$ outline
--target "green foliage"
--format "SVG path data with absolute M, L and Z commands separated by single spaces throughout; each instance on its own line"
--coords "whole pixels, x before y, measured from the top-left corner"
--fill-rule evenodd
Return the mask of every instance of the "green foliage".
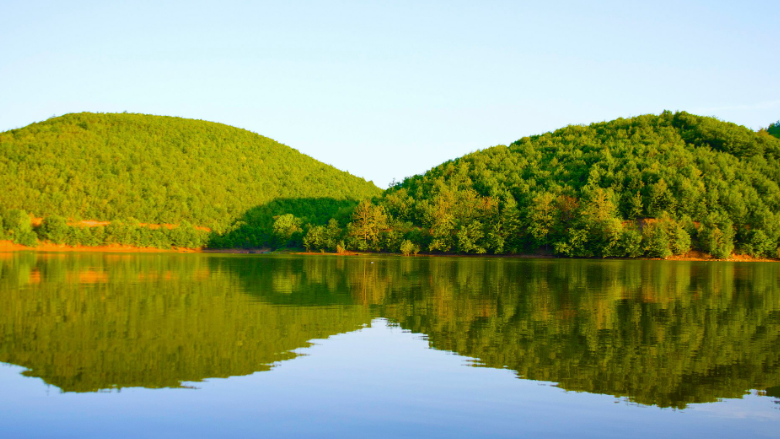
M 327 246 L 327 231 L 326 227 L 322 226 L 310 226 L 306 234 L 303 239 L 303 244 L 307 251 L 316 250 L 324 250 Z
M 266 246 L 275 247 L 282 245 L 273 232 L 273 224 L 279 216 L 289 214 L 300 219 L 302 224 L 317 225 L 328 224 L 331 219 L 336 221 L 337 228 L 339 222 L 345 224 L 349 221 L 352 211 L 358 202 L 353 200 L 337 200 L 330 198 L 302 198 L 298 199 L 278 199 L 266 204 L 251 209 L 227 229 L 220 232 L 216 231 L 209 236 L 208 247 L 213 248 L 257 248 Z M 335 250 L 335 242 L 328 247 Z
M 202 234 L 191 224 L 185 221 L 177 227 L 169 230 L 167 228 L 167 234 L 172 246 L 178 248 L 198 248 L 203 245 L 203 241 L 201 237 Z M 149 230 L 148 228 L 142 228 L 138 230 Z M 153 242 L 149 242 L 149 244 L 153 244 Z
M 37 246 L 37 236 L 32 227 L 31 217 L 24 211 L 17 209 L 4 209 L 0 211 L 3 233 L 5 238 L 10 240 L 14 243 L 30 247 Z
M 420 250 L 419 246 L 413 243 L 409 240 L 404 240 L 401 245 L 400 248 L 401 253 L 405 256 L 408 256 L 412 254 L 416 255 Z
M 43 219 L 41 226 L 38 230 L 38 234 L 41 239 L 57 244 L 64 244 L 68 230 L 67 220 L 63 217 L 57 215 L 53 215 Z
M 709 214 L 702 224 L 699 234 L 700 243 L 703 249 L 717 258 L 724 259 L 729 258 L 734 248 L 734 232 L 733 225 L 730 219 L 716 214 Z
M 18 244 L 33 247 L 37 245 L 39 240 L 72 246 L 85 246 L 89 247 L 119 245 L 147 248 L 169 249 L 174 248 L 201 248 L 207 243 L 208 233 L 197 229 L 186 221 L 178 226 L 163 227 L 143 225 L 134 219 L 113 221 L 108 225 L 87 226 L 82 224 L 70 224 L 62 217 L 54 215 L 44 218 L 40 226 L 33 230 L 30 216 L 22 210 L 13 209 L 9 210 L 0 210 L 0 233 L 0 238 L 9 239 Z
M 751 233 L 748 242 L 743 245 L 743 249 L 745 253 L 755 257 L 777 257 L 777 240 L 770 237 L 762 230 L 758 230 Z
M 14 242 L 21 245 L 29 247 L 34 247 L 38 245 L 37 235 L 31 231 L 24 232 L 14 235 Z
M 326 234 L 325 249 L 332 251 L 337 251 L 337 246 L 341 241 L 343 232 L 338 223 L 335 219 L 330 219 L 327 226 L 326 230 Z
M 546 245 L 548 240 L 547 238 L 555 224 L 556 214 L 553 195 L 547 192 L 536 195 L 533 199 L 528 211 L 528 221 L 529 219 L 528 231 L 538 245 Z
M 0 206 L 4 207 L 0 237 L 32 243 L 36 237 L 17 212 L 21 209 L 52 218 L 37 231 L 42 238 L 53 242 L 128 243 L 163 248 L 192 246 L 223 247 L 301 246 L 326 251 L 347 250 L 398 251 L 405 240 L 429 252 L 480 254 L 542 253 L 576 257 L 664 257 L 697 249 L 726 258 L 735 250 L 757 256 L 775 255 L 780 244 L 780 141 L 776 137 L 778 123 L 759 133 L 731 123 L 678 111 L 571 127 L 468 154 L 391 186 L 382 196 L 373 184 L 344 173 L 261 136 L 242 130 L 210 122 L 132 114 L 71 114 L 0 134 Z M 106 228 L 62 229 L 62 217 L 112 220 Z M 174 228 L 141 227 L 138 223 L 182 225 Z M 192 224 L 213 230 L 207 237 Z M 656 224 L 641 232 L 645 223 Z
M 375 206 L 368 200 L 361 201 L 352 213 L 352 222 L 349 226 L 349 236 L 354 239 L 355 244 L 358 250 L 380 250 L 380 232 L 387 227 L 388 219 L 383 206 Z
M 378 195 L 382 192 L 371 183 L 313 159 L 291 148 L 249 131 L 205 121 L 137 114 L 108 114 L 80 113 L 66 115 L 0 134 L 0 206 L 10 209 L 22 209 L 37 216 L 53 216 L 110 221 L 120 218 L 135 218 L 144 223 L 177 225 L 186 222 L 214 230 L 218 236 L 240 228 L 236 221 L 247 223 L 251 234 L 260 237 L 250 239 L 250 246 L 268 244 L 273 216 L 296 212 L 277 200 L 320 199 L 324 202 L 313 204 L 309 210 L 312 217 L 323 224 L 339 210 L 332 205 L 344 202 L 355 203 L 362 199 Z M 243 237 L 231 235 L 222 242 L 232 246 Z
M 2 222 L 5 230 L 13 234 L 19 234 L 32 231 L 32 224 L 30 216 L 24 211 L 17 209 L 10 209 L 3 212 Z
M 302 220 L 291 214 L 285 214 L 276 217 L 273 226 L 273 233 L 276 240 L 277 246 L 297 246 L 297 244 L 301 242 L 302 234 Z
M 645 252 L 649 257 L 662 258 L 664 259 L 672 255 L 672 251 L 670 249 L 670 241 L 668 233 L 665 226 L 659 223 L 646 224 L 643 231 L 643 240 L 645 243 Z
M 690 235 L 681 224 L 675 223 L 670 232 L 670 249 L 674 255 L 683 255 L 687 253 L 691 250 L 691 239 Z
M 642 256 L 644 253 L 642 242 L 642 233 L 634 227 L 627 227 L 622 230 L 620 241 L 620 245 L 624 253 L 624 255 L 630 258 L 634 258 Z
M 509 146 L 498 146 L 468 154 L 390 187 L 380 199 L 373 201 L 391 214 L 390 229 L 403 233 L 405 238 L 431 252 L 488 253 L 548 253 L 576 257 L 635 257 L 644 255 L 663 258 L 697 249 L 728 258 L 734 247 L 757 254 L 776 254 L 780 238 L 780 140 L 731 123 L 684 113 L 662 113 L 583 126 L 569 126 L 550 133 L 520 139 Z M 346 242 L 349 248 L 372 248 L 353 239 Z M 708 215 L 715 215 L 719 220 L 707 224 Z M 641 232 L 642 224 L 655 224 Z
M 778 121 L 770 125 L 767 129 L 768 134 L 769 134 L 777 138 L 780 138 L 780 121 Z

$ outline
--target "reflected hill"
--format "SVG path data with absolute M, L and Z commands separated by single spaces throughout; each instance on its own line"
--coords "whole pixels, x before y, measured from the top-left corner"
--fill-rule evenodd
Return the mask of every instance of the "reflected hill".
M 184 382 L 200 381 L 206 378 L 238 376 L 270 370 L 277 362 L 297 357 L 293 350 L 310 345 L 310 340 L 326 338 L 334 334 L 352 331 L 370 323 L 369 310 L 358 306 L 321 307 L 272 306 L 240 291 L 234 273 L 215 271 L 207 258 L 191 255 L 107 255 L 19 254 L 0 261 L 0 360 L 28 368 L 24 375 L 40 378 L 64 391 L 84 392 L 127 387 L 179 387 Z
M 475 366 L 512 369 L 520 378 L 557 383 L 563 389 L 626 397 L 635 403 L 682 408 L 688 404 L 740 397 L 752 388 L 776 398 L 780 383 L 780 266 L 773 264 L 699 263 L 695 262 L 439 258 L 159 255 L 92 255 L 0 254 L 0 361 L 25 366 L 28 374 L 69 392 L 129 387 L 178 387 L 182 383 L 270 370 L 278 362 L 296 357 L 295 349 L 309 345 L 310 341 L 358 329 L 380 316 L 402 328 L 426 335 L 431 347 L 473 358 Z
M 520 378 L 555 382 L 564 389 L 626 397 L 638 403 L 681 408 L 693 402 L 709 402 L 742 396 L 750 389 L 763 389 L 780 384 L 780 290 L 776 264 L 720 264 L 649 261 L 587 261 L 443 260 L 433 259 L 414 278 L 426 280 L 414 289 L 424 293 L 396 290 L 383 302 L 381 313 L 407 330 L 427 334 L 431 347 L 478 359 L 477 365 L 514 370 Z

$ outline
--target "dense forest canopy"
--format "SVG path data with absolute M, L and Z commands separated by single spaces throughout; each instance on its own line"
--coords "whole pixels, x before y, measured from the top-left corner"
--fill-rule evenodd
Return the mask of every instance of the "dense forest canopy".
M 108 114 L 81 113 L 65 115 L 0 134 L 0 206 L 6 209 L 19 209 L 40 217 L 55 215 L 71 219 L 114 220 L 134 219 L 144 223 L 189 223 L 222 232 L 229 228 L 249 211 L 280 200 L 297 199 L 325 200 L 325 204 L 352 202 L 379 194 L 380 190 L 372 183 L 323 163 L 270 139 L 248 131 L 217 123 L 179 118 L 136 114 Z M 318 206 L 314 202 L 312 217 L 316 219 Z
M 685 113 L 662 113 L 581 126 L 569 126 L 550 133 L 523 138 L 509 145 L 487 148 L 450 161 L 395 185 L 372 203 L 362 203 L 353 214 L 344 236 L 346 248 L 387 250 L 501 254 L 539 252 L 582 257 L 666 257 L 696 249 L 724 259 L 736 251 L 757 256 L 777 256 L 780 225 L 780 141 L 765 130 L 757 132 L 735 124 Z M 316 249 L 321 230 L 306 236 Z
M 780 121 L 757 132 L 735 124 L 678 111 L 584 125 L 571 126 L 478 151 L 444 163 L 420 175 L 409 177 L 382 193 L 373 184 L 330 167 L 262 136 L 216 123 L 136 114 L 71 114 L 0 134 L 0 237 L 33 246 L 37 240 L 94 245 L 118 243 L 156 247 L 304 247 L 325 252 L 342 250 L 482 254 L 549 254 L 578 257 L 667 257 L 697 250 L 724 259 L 735 253 L 777 258 L 780 233 Z M 81 218 L 108 220 L 119 225 L 103 230 L 72 227 L 72 221 Z M 180 226 L 173 230 L 144 228 L 143 223 L 168 223 Z M 25 213 L 48 217 L 40 227 L 28 224 Z

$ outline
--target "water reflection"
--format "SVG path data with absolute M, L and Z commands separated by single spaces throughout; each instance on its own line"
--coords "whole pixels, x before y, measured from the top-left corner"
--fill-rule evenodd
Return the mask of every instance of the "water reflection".
M 694 263 L 650 261 L 535 260 L 447 258 L 254 257 L 189 255 L 0 254 L 0 361 L 28 367 L 27 375 L 38 377 L 64 391 L 90 391 L 127 387 L 174 387 L 212 377 L 226 377 L 262 371 L 296 356 L 295 350 L 319 339 L 365 326 L 380 316 L 405 329 L 426 335 L 431 347 L 474 358 L 474 366 L 512 369 L 520 378 L 555 382 L 564 389 L 621 396 L 638 403 L 671 408 L 741 396 L 753 388 L 770 397 L 780 398 L 780 265 L 769 264 Z
M 104 257 L 97 255 L 36 255 L 28 254 L 0 262 L 0 360 L 29 368 L 24 374 L 41 378 L 65 391 L 83 392 L 126 387 L 179 387 L 182 382 L 214 377 L 227 377 L 268 370 L 277 362 L 295 357 L 294 349 L 309 345 L 309 340 L 356 329 L 371 321 L 366 309 L 359 307 L 277 307 L 262 303 L 240 291 L 235 273 L 214 268 L 209 259 L 185 255 Z

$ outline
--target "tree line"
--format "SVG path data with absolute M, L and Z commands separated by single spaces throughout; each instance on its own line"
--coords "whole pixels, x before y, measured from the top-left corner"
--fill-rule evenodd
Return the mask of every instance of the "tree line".
M 85 246 L 89 247 L 121 245 L 143 248 L 174 249 L 188 249 L 201 248 L 208 243 L 209 233 L 195 228 L 192 224 L 185 222 L 174 227 L 152 227 L 145 225 L 134 219 L 116 220 L 105 226 L 90 227 L 76 224 L 70 224 L 65 217 L 54 215 L 43 218 L 41 225 L 33 226 L 30 214 L 18 209 L 0 209 L 0 240 L 8 240 L 20 245 L 35 248 L 42 242 L 72 246 Z

